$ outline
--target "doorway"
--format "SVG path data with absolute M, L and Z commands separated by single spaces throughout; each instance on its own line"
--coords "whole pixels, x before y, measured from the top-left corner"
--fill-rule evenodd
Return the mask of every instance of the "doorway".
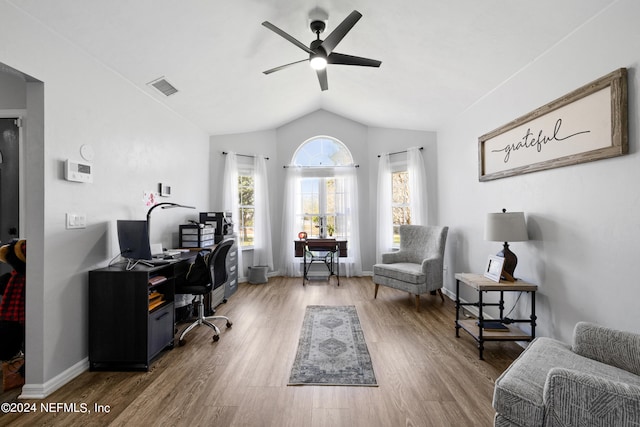
M 0 118 L 0 244 L 3 245 L 18 237 L 20 226 L 19 222 L 20 214 L 19 182 L 20 166 L 19 155 L 20 151 L 19 146 L 19 133 L 18 118 Z M 11 271 L 11 266 L 0 262 L 0 275 Z

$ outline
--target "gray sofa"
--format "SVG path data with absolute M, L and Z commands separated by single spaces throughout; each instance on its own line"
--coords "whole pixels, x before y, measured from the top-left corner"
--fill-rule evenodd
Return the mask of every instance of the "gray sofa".
M 640 426 L 640 335 L 611 329 L 582 321 L 575 326 L 572 346 L 550 338 L 537 337 L 496 381 L 493 400 L 493 406 L 496 411 L 494 426 L 581 426 Z

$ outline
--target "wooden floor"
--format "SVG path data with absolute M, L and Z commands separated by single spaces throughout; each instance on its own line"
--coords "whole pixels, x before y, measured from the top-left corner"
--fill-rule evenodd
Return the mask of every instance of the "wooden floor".
M 374 301 L 372 278 L 342 278 L 338 287 L 335 282 L 311 282 L 303 287 L 300 279 L 276 277 L 263 285 L 241 284 L 237 293 L 217 309 L 217 314 L 231 316 L 233 327 L 227 330 L 220 321 L 222 332 L 219 342 L 214 343 L 209 329 L 203 326 L 190 333 L 188 344 L 163 353 L 148 372 L 85 372 L 44 400 L 14 400 L 14 402 L 35 404 L 36 413 L 0 415 L 0 425 L 19 426 L 134 426 L 151 425 L 198 426 L 363 426 L 491 426 L 494 414 L 491 404 L 494 381 L 522 350 L 516 343 L 489 342 L 485 345 L 485 361 L 478 360 L 476 342 L 461 330 L 461 338 L 455 338 L 454 319 L 454 303 L 446 297 L 444 303 L 436 296 L 424 295 L 420 314 L 415 311 L 413 298 L 402 292 L 382 287 Z M 371 356 L 379 387 L 309 386 L 287 386 L 306 305 L 355 305 Z M 41 404 L 60 409 L 60 413 L 44 413 Z M 86 405 L 87 413 L 68 412 L 58 403 L 83 411 Z M 109 413 L 95 413 L 95 405 L 103 405 Z

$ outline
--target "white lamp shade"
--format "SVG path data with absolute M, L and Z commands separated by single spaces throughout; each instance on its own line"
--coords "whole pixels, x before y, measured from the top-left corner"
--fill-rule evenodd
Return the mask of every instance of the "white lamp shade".
M 509 242 L 524 241 L 528 240 L 525 218 L 523 212 L 503 212 L 501 213 L 488 213 L 486 218 L 485 231 L 485 240 L 492 241 Z

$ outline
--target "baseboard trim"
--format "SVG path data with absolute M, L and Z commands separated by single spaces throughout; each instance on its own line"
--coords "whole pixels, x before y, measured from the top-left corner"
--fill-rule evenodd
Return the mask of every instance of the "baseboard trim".
M 43 384 L 24 384 L 19 399 L 43 399 L 81 374 L 89 369 L 89 361 L 87 357 Z

